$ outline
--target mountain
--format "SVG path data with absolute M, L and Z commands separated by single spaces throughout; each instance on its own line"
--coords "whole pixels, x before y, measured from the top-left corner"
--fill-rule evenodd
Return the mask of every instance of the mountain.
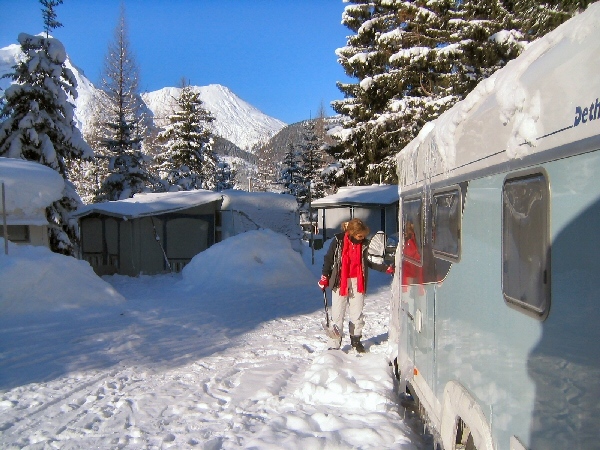
M 218 84 L 212 84 L 207 86 L 193 86 L 194 90 L 199 93 L 206 109 L 212 113 L 215 118 L 214 127 L 215 134 L 228 140 L 244 150 L 250 150 L 257 144 L 266 141 L 287 125 L 285 123 L 264 114 L 256 108 L 241 99 L 226 87 Z M 155 121 L 160 125 L 171 111 L 174 101 L 179 95 L 181 88 L 167 87 L 156 91 L 142 94 L 142 98 L 150 110 L 154 113 Z
M 213 130 L 216 135 L 229 141 L 242 150 L 250 151 L 256 146 L 267 141 L 287 124 L 267 115 L 243 100 L 226 87 L 218 84 L 212 84 L 208 86 L 193 86 L 199 93 L 206 109 L 212 113 L 216 120 L 213 124 Z M 78 97 L 75 101 L 75 120 L 80 130 L 84 132 L 91 118 L 91 99 L 97 89 L 81 70 L 67 58 L 66 66 L 73 71 L 78 83 Z M 166 117 L 169 113 L 174 100 L 178 95 L 181 88 L 168 87 L 155 91 L 142 94 L 142 98 L 155 117 L 155 124 L 159 126 L 163 125 Z M 0 76 L 13 72 L 12 68 L 22 56 L 20 45 L 13 44 L 0 49 Z M 6 78 L 0 78 L 0 89 L 5 89 L 11 84 L 11 80 Z

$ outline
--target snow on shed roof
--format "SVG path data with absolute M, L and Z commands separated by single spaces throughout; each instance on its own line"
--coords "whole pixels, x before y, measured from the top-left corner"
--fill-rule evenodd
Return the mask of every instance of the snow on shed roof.
M 76 213 L 75 216 L 80 218 L 95 213 L 128 219 L 160 214 L 182 210 L 221 200 L 223 196 L 222 194 L 204 190 L 195 190 L 191 191 L 186 191 L 159 193 L 147 193 L 135 194 L 133 198 L 94 204 L 89 204 L 79 208 Z
M 312 201 L 312 207 L 317 208 L 367 205 L 377 206 L 378 205 L 390 205 L 399 200 L 398 185 L 373 185 L 369 186 L 353 186 L 340 188 L 337 193 Z
M 292 211 L 296 211 L 297 207 L 297 201 L 292 195 L 264 192 L 250 192 L 238 190 L 227 190 L 222 192 L 224 198 L 222 206 L 222 210 L 229 210 L 244 209 L 249 206 L 261 209 L 271 209 L 275 207 Z
M 6 204 L 7 224 L 14 225 L 43 225 L 48 224 L 45 213 L 45 209 L 54 202 L 62 198 L 65 185 L 63 178 L 57 171 L 38 163 L 15 158 L 0 157 L 0 183 L 4 183 Z

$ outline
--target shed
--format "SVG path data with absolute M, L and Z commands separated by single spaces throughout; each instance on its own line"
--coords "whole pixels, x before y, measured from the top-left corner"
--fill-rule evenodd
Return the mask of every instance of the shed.
M 399 200 L 398 185 L 372 185 L 370 186 L 358 186 L 342 187 L 334 194 L 313 201 L 311 207 L 317 210 L 317 217 L 318 225 L 323 242 L 331 238 L 337 233 L 341 231 L 341 224 L 353 218 L 358 218 L 362 220 L 369 226 L 372 235 L 378 231 L 383 231 L 388 235 L 398 232 L 398 210 Z
M 297 201 L 295 197 L 291 195 L 265 192 L 250 192 L 238 190 L 227 190 L 222 192 L 223 198 L 220 215 L 219 241 L 249 230 L 264 229 L 269 229 L 289 237 L 293 250 L 300 251 L 302 235 Z
M 124 275 L 153 274 L 170 271 L 179 272 L 196 255 L 217 242 L 247 231 L 259 229 L 269 229 L 287 236 L 296 250 L 300 250 L 301 234 L 297 204 L 294 196 L 271 193 L 251 193 L 243 191 L 229 190 L 218 193 L 203 190 L 137 194 L 133 198 L 122 200 L 89 205 L 79 208 L 75 216 L 79 220 L 81 239 L 81 258 L 89 262 L 99 275 L 119 273 Z
M 215 243 L 217 212 L 220 208 L 222 197 L 219 193 L 201 190 L 177 192 L 136 194 L 133 198 L 96 204 L 90 204 L 80 208 L 75 215 L 79 220 L 81 239 L 81 257 L 90 263 L 97 274 L 101 275 L 117 273 L 132 276 L 143 274 L 153 274 L 169 271 L 179 272 L 195 255 Z
M 48 167 L 35 162 L 14 158 L 0 157 L 0 184 L 4 184 L 4 202 L 0 199 L 0 237 L 4 236 L 4 222 L 6 222 L 6 231 L 8 240 L 17 244 L 25 244 L 49 247 L 48 228 L 49 224 L 46 217 L 46 208 L 62 197 L 65 186 L 64 180 L 58 172 Z M 0 187 L 0 197 L 3 191 Z

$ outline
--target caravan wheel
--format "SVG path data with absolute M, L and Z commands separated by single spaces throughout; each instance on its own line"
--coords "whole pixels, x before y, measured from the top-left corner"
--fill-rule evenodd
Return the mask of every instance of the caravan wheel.
M 445 385 L 442 409 L 441 428 L 440 433 L 444 449 L 459 450 L 494 450 L 490 426 L 479 404 L 466 388 L 456 381 L 450 381 Z
M 478 450 L 474 442 L 473 437 L 469 428 L 461 418 L 458 419 L 456 434 L 456 443 L 454 449 L 457 450 Z

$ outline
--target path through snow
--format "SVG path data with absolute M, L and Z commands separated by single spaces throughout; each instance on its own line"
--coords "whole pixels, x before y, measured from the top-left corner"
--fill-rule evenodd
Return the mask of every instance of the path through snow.
M 346 341 L 342 351 L 328 351 L 320 322 L 323 316 L 322 300 L 314 279 L 292 290 L 279 288 L 257 289 L 248 286 L 243 292 L 230 289 L 229 295 L 191 291 L 184 287 L 181 275 L 131 278 L 117 276 L 104 278 L 128 300 L 125 305 L 47 313 L 43 316 L 23 315 L 0 319 L 1 356 L 0 363 L 0 448 L 97 448 L 304 449 L 397 448 L 418 450 L 427 448 L 421 437 L 402 419 L 405 413 L 397 403 L 391 372 L 385 358 L 390 277 L 374 273 L 372 290 L 366 308 L 365 345 L 370 352 L 358 357 Z M 320 268 L 308 266 L 315 275 Z

